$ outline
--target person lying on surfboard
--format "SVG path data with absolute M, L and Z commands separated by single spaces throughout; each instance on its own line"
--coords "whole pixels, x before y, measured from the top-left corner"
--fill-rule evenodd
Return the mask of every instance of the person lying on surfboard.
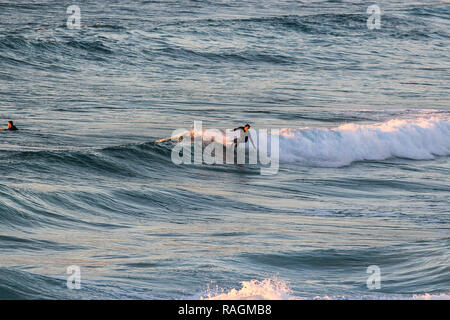
M 8 121 L 8 129 L 6 129 L 0 128 L 0 130 L 2 130 L 15 131 L 19 129 L 13 124 L 13 121 Z
M 235 138 L 234 141 L 235 146 L 236 148 L 239 143 L 247 143 L 250 138 L 250 140 L 254 148 L 256 149 L 256 147 L 253 141 L 250 133 L 249 130 L 251 126 L 248 124 L 244 125 L 246 126 L 236 128 L 232 131 L 242 130 L 242 131 L 239 137 Z

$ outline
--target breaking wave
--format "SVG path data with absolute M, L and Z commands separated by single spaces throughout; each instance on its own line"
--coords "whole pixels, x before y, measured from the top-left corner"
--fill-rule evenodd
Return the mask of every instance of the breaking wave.
M 261 281 L 257 280 L 242 281 L 239 289 L 234 288 L 227 290 L 221 289 L 217 287 L 214 290 L 208 289 L 206 293 L 201 296 L 200 299 L 205 300 L 349 300 L 347 299 L 356 300 L 387 300 L 385 299 L 394 300 L 450 300 L 450 293 L 440 293 L 434 294 L 428 293 L 408 295 L 383 295 L 382 293 L 378 295 L 372 295 L 352 296 L 354 295 L 330 296 L 298 297 L 291 294 L 292 292 L 287 283 L 281 280 L 273 279 L 265 279 Z
M 267 154 L 271 155 L 272 159 L 279 159 L 281 163 L 297 163 L 308 166 L 327 167 L 343 167 L 357 161 L 379 161 L 394 158 L 399 158 L 415 160 L 430 160 L 436 157 L 450 155 L 450 119 L 445 113 L 426 118 L 398 119 L 372 124 L 347 123 L 334 128 L 283 128 L 278 131 L 268 130 L 266 134 L 258 130 L 250 129 L 251 134 L 259 149 L 267 149 Z M 201 136 L 204 146 L 214 141 L 222 144 L 227 147 L 232 147 L 235 134 L 228 136 L 226 131 L 206 129 L 200 132 L 192 130 L 183 132 L 172 137 L 173 142 L 179 142 L 181 136 L 191 138 Z M 271 135 L 279 135 L 279 153 L 275 146 L 272 151 L 272 145 L 276 140 Z M 157 140 L 157 143 L 171 140 L 171 138 Z M 193 142 L 192 138 L 188 143 Z
M 450 120 L 433 117 L 428 119 L 421 119 L 401 120 L 395 119 L 381 123 L 364 125 L 349 123 L 330 129 L 307 128 L 303 129 L 280 129 L 280 161 L 285 162 L 297 162 L 308 165 L 330 167 L 338 167 L 348 165 L 355 161 L 374 160 L 385 160 L 391 158 L 403 158 L 417 160 L 428 160 L 440 156 L 450 156 Z

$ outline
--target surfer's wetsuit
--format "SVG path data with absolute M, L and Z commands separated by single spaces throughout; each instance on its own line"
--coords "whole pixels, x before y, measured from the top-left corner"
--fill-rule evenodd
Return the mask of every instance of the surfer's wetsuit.
M 250 140 L 254 147 L 256 150 L 256 148 L 250 134 L 249 130 L 248 130 L 250 127 L 251 126 L 247 125 L 243 127 L 240 127 L 236 128 L 232 131 L 242 130 L 242 132 L 238 138 L 234 138 L 234 143 L 236 148 L 238 143 L 247 143 L 250 137 Z M 247 127 L 247 131 L 245 128 Z
M 244 129 L 244 127 L 240 127 L 236 128 L 232 131 L 243 130 L 241 131 L 245 134 L 244 135 L 240 137 L 239 140 L 245 140 L 245 143 L 248 142 L 248 130 L 247 133 Z M 238 139 L 238 138 L 235 138 L 234 141 L 235 145 L 236 144 L 238 143 Z M 239 141 L 239 142 L 243 142 L 241 141 Z
M 0 128 L 0 130 L 15 131 L 19 130 L 18 129 L 13 123 L 14 122 L 10 121 L 8 123 L 8 127 L 9 128 L 5 129 Z

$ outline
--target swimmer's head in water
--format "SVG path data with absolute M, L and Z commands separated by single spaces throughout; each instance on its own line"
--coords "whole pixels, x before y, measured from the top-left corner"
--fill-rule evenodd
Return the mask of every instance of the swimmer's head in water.
M 8 128 L 12 128 L 13 126 L 13 121 L 8 121 Z
M 247 123 L 244 127 L 244 131 L 248 131 L 250 127 L 249 123 L 248 125 Z

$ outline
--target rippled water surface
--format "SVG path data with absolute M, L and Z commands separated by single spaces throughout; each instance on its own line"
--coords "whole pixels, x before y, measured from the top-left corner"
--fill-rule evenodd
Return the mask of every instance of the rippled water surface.
M 448 298 L 450 294 L 450 87 L 449 26 L 450 6 L 447 2 L 377 1 L 381 11 L 380 29 L 367 29 L 369 2 L 359 1 L 218 0 L 214 1 L 98 1 L 76 2 L 81 11 L 81 29 L 67 29 L 67 9 L 73 1 L 0 1 L 0 127 L 13 119 L 20 131 L 0 133 L 0 299 L 131 299 L 265 298 L 269 299 L 324 298 Z M 172 143 L 155 143 L 179 128 L 191 128 L 194 120 L 203 121 L 204 128 L 234 128 L 249 122 L 255 128 L 280 129 L 279 173 L 261 176 L 258 165 L 175 165 L 171 160 Z M 68 265 L 81 267 L 81 290 L 69 290 L 66 285 Z M 372 290 L 367 287 L 368 266 L 379 266 L 382 288 Z

